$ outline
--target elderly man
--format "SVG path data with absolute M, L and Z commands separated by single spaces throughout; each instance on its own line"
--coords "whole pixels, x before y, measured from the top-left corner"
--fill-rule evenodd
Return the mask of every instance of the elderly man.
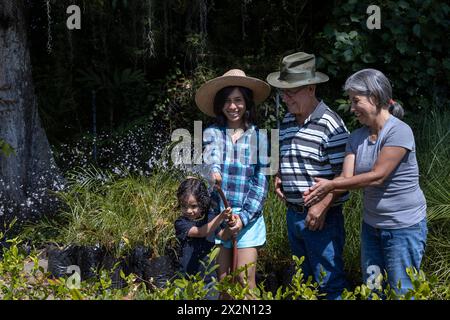
M 267 82 L 280 90 L 281 97 L 289 109 L 282 122 L 280 130 L 280 169 L 275 179 L 275 192 L 287 205 L 287 215 L 288 237 L 293 254 L 299 257 L 304 256 L 303 271 L 306 277 L 311 276 L 320 284 L 321 291 L 326 294 L 326 299 L 339 299 L 343 289 L 347 287 L 342 256 L 345 239 L 344 220 L 342 212 L 342 205 L 349 195 L 335 192 L 311 207 L 304 207 L 303 195 L 314 183 L 314 177 L 330 179 L 340 175 L 345 154 L 345 147 L 349 134 L 342 119 L 323 102 L 316 98 L 316 84 L 328 81 L 328 76 L 315 70 L 315 55 L 299 52 L 283 58 L 280 72 L 274 72 L 268 75 Z

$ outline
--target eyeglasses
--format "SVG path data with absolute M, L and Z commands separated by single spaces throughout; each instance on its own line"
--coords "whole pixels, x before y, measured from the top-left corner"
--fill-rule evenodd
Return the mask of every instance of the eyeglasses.
M 302 86 L 296 89 L 278 89 L 278 93 L 281 97 L 286 96 L 290 98 L 291 98 L 297 94 L 298 92 L 307 87 L 308 86 Z

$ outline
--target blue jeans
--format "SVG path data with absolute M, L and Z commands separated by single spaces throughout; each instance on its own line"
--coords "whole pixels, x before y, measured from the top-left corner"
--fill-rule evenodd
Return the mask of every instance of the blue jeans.
M 319 282 L 321 278 L 321 270 L 326 272 L 320 285 L 320 291 L 326 294 L 325 299 L 339 299 L 342 292 L 348 285 L 343 268 L 344 267 L 342 256 L 345 241 L 344 218 L 342 212 L 342 206 L 331 207 L 327 213 L 323 229 L 319 231 L 311 231 L 305 227 L 305 219 L 307 215 L 307 209 L 301 212 L 288 208 L 287 213 L 287 221 L 288 237 L 291 249 L 293 254 L 299 257 L 305 257 L 302 267 L 305 278 L 313 276 L 314 281 Z
M 364 284 L 368 284 L 369 288 L 380 289 L 381 283 L 375 281 L 375 276 L 381 272 L 383 276 L 387 273 L 387 283 L 395 290 L 397 294 L 405 294 L 412 286 L 411 280 L 406 272 L 406 268 L 413 267 L 419 270 L 421 262 L 425 249 L 427 234 L 426 218 L 420 222 L 410 227 L 398 229 L 382 229 L 374 228 L 363 221 L 361 232 L 361 264 Z M 399 281 L 401 282 L 401 289 L 396 288 Z

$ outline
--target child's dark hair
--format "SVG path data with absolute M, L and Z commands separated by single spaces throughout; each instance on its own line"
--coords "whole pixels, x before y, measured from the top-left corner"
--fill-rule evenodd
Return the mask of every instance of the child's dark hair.
M 197 178 L 187 178 L 181 183 L 177 191 L 177 197 L 179 205 L 181 205 L 189 195 L 193 195 L 196 199 L 201 210 L 202 214 L 206 214 L 211 206 L 211 200 L 206 186 L 204 182 Z

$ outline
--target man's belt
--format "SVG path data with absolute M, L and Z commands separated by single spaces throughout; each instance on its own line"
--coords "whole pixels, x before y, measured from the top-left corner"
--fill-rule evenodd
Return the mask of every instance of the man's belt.
M 288 208 L 289 208 L 300 213 L 306 212 L 305 211 L 309 208 L 307 207 L 302 204 L 295 204 L 287 202 L 287 204 Z

